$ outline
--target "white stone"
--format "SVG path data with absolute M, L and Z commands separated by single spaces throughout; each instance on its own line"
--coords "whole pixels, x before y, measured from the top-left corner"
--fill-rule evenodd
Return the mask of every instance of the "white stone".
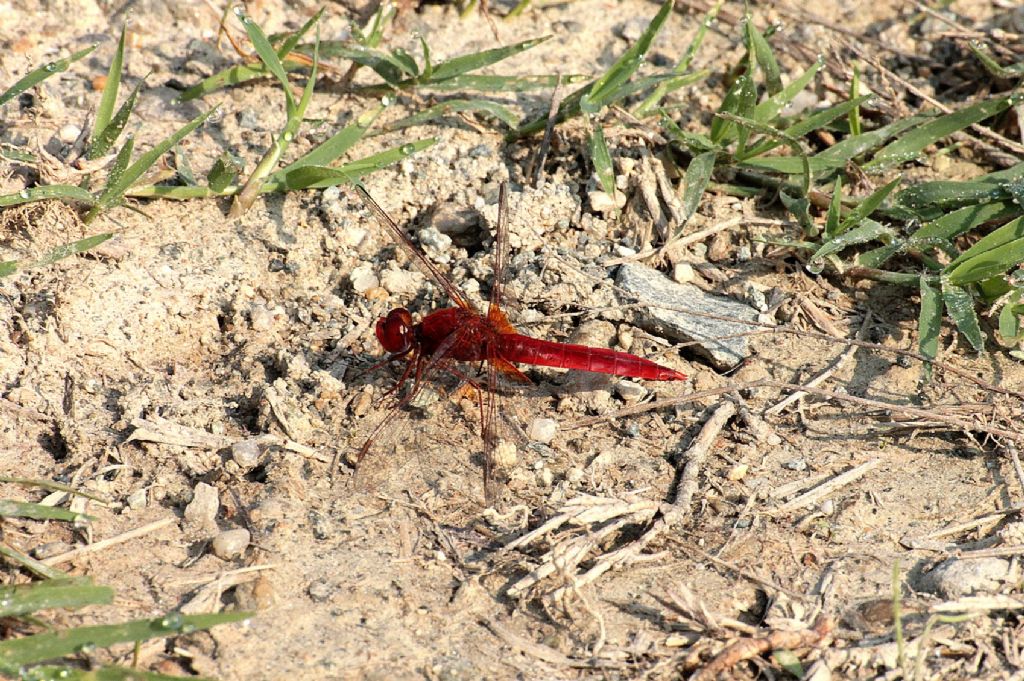
M 530 424 L 528 430 L 528 436 L 531 441 L 548 444 L 552 441 L 558 430 L 558 422 L 553 419 L 547 418 L 535 418 Z
M 78 138 L 82 131 L 79 127 L 73 124 L 67 124 L 60 128 L 58 135 L 59 140 L 66 144 L 73 144 Z
M 237 557 L 241 555 L 249 545 L 251 538 L 250 532 L 245 528 L 222 531 L 214 538 L 211 545 L 211 549 L 214 555 L 224 560 L 229 560 Z
M 351 285 L 354 291 L 360 295 L 379 286 L 379 282 L 378 278 L 369 264 L 361 264 L 352 270 L 349 276 Z
M 615 385 L 615 391 L 625 402 L 636 402 L 643 398 L 648 392 L 643 386 L 636 382 L 624 379 L 619 381 Z
M 192 499 L 185 508 L 184 517 L 187 522 L 204 526 L 212 525 L 219 510 L 219 495 L 216 487 L 200 482 L 194 487 Z

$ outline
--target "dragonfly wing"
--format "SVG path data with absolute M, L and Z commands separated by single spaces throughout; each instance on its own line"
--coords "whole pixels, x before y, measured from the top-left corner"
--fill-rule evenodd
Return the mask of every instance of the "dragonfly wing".
M 403 445 L 412 450 L 419 470 L 418 476 L 427 481 L 429 471 L 450 467 L 451 461 L 447 460 L 440 465 L 428 460 L 428 450 L 448 450 L 444 447 L 416 446 L 422 438 L 414 437 L 410 412 L 416 404 L 433 391 L 423 389 L 430 385 L 439 384 L 444 374 L 461 376 L 449 354 L 453 346 L 462 341 L 466 329 L 458 329 L 443 340 L 430 356 L 416 355 L 408 360 L 414 363 L 410 386 L 393 399 L 385 414 L 373 427 L 355 458 L 354 484 L 360 490 L 392 494 L 398 492 L 397 485 L 407 488 L 410 477 L 400 472 L 411 463 L 408 458 L 396 461 L 395 456 Z M 422 439 L 427 442 L 431 437 L 423 435 Z M 467 475 L 472 475 L 467 467 Z
M 355 184 L 355 190 L 380 225 L 402 249 L 432 277 L 436 283 L 442 287 L 451 301 L 458 306 L 475 312 L 479 312 L 453 282 L 432 262 L 425 255 L 411 240 L 404 230 L 395 223 L 361 185 Z

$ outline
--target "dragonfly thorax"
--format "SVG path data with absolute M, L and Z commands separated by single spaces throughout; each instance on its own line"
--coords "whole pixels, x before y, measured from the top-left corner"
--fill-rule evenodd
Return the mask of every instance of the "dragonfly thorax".
M 376 323 L 375 333 L 382 347 L 388 352 L 398 354 L 404 354 L 410 351 L 416 342 L 411 313 L 404 308 L 398 308 L 389 312 L 385 317 L 381 317 Z

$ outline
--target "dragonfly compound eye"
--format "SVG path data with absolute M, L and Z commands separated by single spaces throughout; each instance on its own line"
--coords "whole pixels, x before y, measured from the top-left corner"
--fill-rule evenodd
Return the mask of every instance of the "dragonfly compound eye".
M 414 339 L 411 314 L 403 307 L 390 311 L 387 316 L 381 318 L 377 321 L 375 331 L 377 338 L 386 351 L 393 353 L 404 353 L 409 351 L 413 345 Z

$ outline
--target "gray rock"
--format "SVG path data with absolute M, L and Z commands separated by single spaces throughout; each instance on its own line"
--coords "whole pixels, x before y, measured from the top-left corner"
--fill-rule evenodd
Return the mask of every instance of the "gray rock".
M 547 418 L 535 418 L 531 423 L 528 429 L 528 435 L 531 441 L 548 444 L 552 441 L 558 430 L 558 422 L 553 419 Z
M 193 490 L 193 497 L 186 507 L 184 513 L 185 520 L 190 523 L 202 526 L 208 526 L 213 525 L 219 509 L 219 496 L 216 488 L 200 481 Z
M 249 531 L 243 528 L 223 531 L 214 538 L 211 544 L 211 550 L 214 555 L 224 560 L 229 560 L 237 557 L 241 555 L 249 545 L 251 538 Z
M 322 603 L 328 601 L 337 589 L 336 585 L 321 579 L 312 582 L 307 588 L 307 593 L 314 602 Z
M 638 308 L 637 324 L 648 331 L 677 342 L 694 342 L 696 351 L 708 358 L 716 369 L 727 370 L 742 362 L 749 354 L 747 339 L 743 334 L 751 330 L 750 322 L 757 320 L 757 310 L 727 297 L 708 293 L 693 285 L 675 283 L 655 270 L 638 264 L 626 263 L 619 268 L 616 280 L 618 286 L 650 307 Z M 736 319 L 736 322 L 726 321 L 722 317 Z M 680 310 L 690 310 L 695 315 Z
M 953 558 L 945 561 L 919 579 L 914 588 L 922 591 L 936 594 L 948 599 L 954 599 L 965 596 L 990 594 L 998 592 L 1004 583 L 1013 579 L 1010 573 L 1010 562 L 1004 558 L 989 557 L 985 558 L 961 559 Z
M 262 453 L 257 439 L 248 439 L 233 443 L 231 446 L 231 454 L 232 458 L 242 470 L 248 471 L 255 467 L 258 463 Z

